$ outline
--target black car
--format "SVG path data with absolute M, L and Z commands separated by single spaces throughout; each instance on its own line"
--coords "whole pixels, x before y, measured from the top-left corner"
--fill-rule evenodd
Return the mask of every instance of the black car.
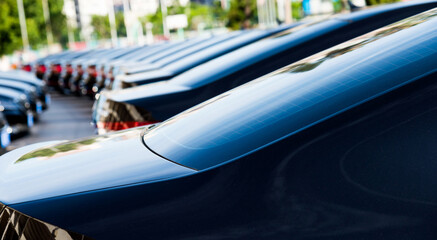
M 81 96 L 80 88 L 80 84 L 86 73 L 87 65 L 89 61 L 93 61 L 93 59 L 109 53 L 112 49 L 95 49 L 89 53 L 71 61 L 70 63 L 73 71 L 70 79 L 68 82 L 68 88 L 63 90 L 65 92 L 71 93 L 78 96 Z
M 155 84 L 149 84 L 124 90 L 111 92 L 102 92 L 94 108 L 94 121 L 100 133 L 112 130 L 119 130 L 163 121 L 174 115 L 199 103 L 226 91 L 319 51 L 393 22 L 437 6 L 437 1 L 425 1 L 394 4 L 353 13 L 348 15 L 343 15 L 327 20 L 300 26 L 281 32 L 274 36 L 259 41 L 212 60 L 177 76 L 173 79 Z M 142 79 L 137 79 L 129 84 L 141 83 Z
M 99 88 L 99 92 L 106 84 L 106 82 L 110 82 L 113 77 L 114 69 L 115 65 L 122 64 L 128 61 L 136 61 L 136 59 L 140 59 L 142 53 L 149 51 L 154 48 L 156 44 L 154 45 L 146 45 L 139 48 L 135 51 L 124 55 L 116 59 L 113 59 L 103 62 L 100 67 L 100 75 L 99 73 L 96 80 L 97 82 L 96 86 Z
M 63 52 L 49 55 L 43 58 L 38 59 L 35 63 L 31 64 L 34 66 L 32 67 L 35 72 L 36 77 L 41 80 L 43 80 L 46 76 L 50 74 L 49 71 L 50 71 L 49 67 L 52 61 L 58 59 L 58 58 L 62 58 L 67 55 L 71 53 L 70 51 L 65 51 Z
M 15 138 L 23 135 L 29 133 L 30 129 L 34 124 L 34 115 L 32 111 L 30 102 L 27 96 L 23 93 L 19 91 L 14 90 L 5 88 L 0 88 L 0 103 L 2 111 L 5 117 L 11 128 L 11 137 Z
M 192 48 L 179 52 L 167 57 L 154 62 L 148 65 L 138 64 L 139 66 L 129 68 L 129 71 L 124 75 L 119 75 L 114 82 L 112 89 L 127 88 L 128 84 L 132 86 L 137 85 L 170 79 L 188 70 L 208 61 L 228 53 L 262 39 L 292 28 L 302 24 L 301 22 L 289 25 L 285 25 L 275 28 L 267 30 L 255 30 L 245 31 L 232 38 L 225 40 L 227 41 L 215 42 L 213 45 L 203 46 L 199 43 L 196 47 L 196 51 L 192 51 Z
M 95 85 L 100 74 L 102 74 L 101 67 L 103 64 L 105 62 L 116 59 L 135 51 L 140 47 L 129 47 L 125 48 L 115 49 L 110 51 L 106 54 L 100 57 L 87 62 L 87 72 L 86 77 L 83 78 L 79 84 L 81 94 L 90 96 L 94 99 L 94 95 L 97 91 L 92 87 Z
M 14 80 L 5 80 L 0 78 L 0 88 L 4 88 L 11 89 L 15 90 L 26 95 L 28 100 L 30 104 L 30 108 L 36 120 L 38 117 L 38 115 L 42 113 L 43 109 L 42 103 L 39 98 L 37 92 L 36 88 L 32 86 L 25 83 L 13 81 Z
M 43 78 L 48 86 L 59 91 L 60 89 L 59 83 L 59 79 L 63 70 L 63 67 L 61 63 L 60 59 L 67 59 L 71 57 L 77 56 L 77 52 L 71 51 L 66 51 L 52 56 L 47 57 L 44 61 L 42 61 L 44 66 L 46 67 L 46 70 Z
M 372 8 L 365 11 L 359 11 L 353 14 L 338 15 L 328 20 L 321 22 L 310 23 L 300 27 L 312 26 L 304 30 L 296 28 L 276 34 L 275 39 L 268 38 L 260 42 L 235 53 L 229 57 L 218 59 L 212 65 L 212 70 L 205 70 L 205 74 L 222 70 L 224 67 L 216 67 L 222 65 L 229 69 L 232 64 L 236 66 L 232 69 L 223 73 L 228 75 L 244 68 L 249 64 L 253 65 L 254 69 L 249 71 L 257 72 L 261 69 L 269 69 L 266 71 L 262 71 L 261 75 L 274 70 L 301 58 L 325 49 L 338 43 L 372 30 L 382 26 L 431 8 L 436 5 L 436 1 L 411 1 L 411 2 L 388 5 Z M 183 67 L 186 63 L 182 60 L 180 64 L 176 64 L 160 70 L 148 73 L 129 76 L 123 76 L 114 83 L 117 89 L 122 88 L 127 88 L 144 84 L 160 80 L 165 80 L 170 79 L 180 73 L 180 69 L 189 70 Z M 237 76 L 247 74 L 239 72 Z M 257 77 L 253 73 L 251 77 Z
M 71 62 L 77 59 L 82 58 L 89 56 L 94 53 L 94 50 L 85 50 L 81 51 L 77 51 L 65 57 L 60 58 L 56 60 L 60 65 L 61 67 L 61 72 L 60 76 L 58 80 L 58 86 L 59 86 L 58 90 L 63 94 L 67 93 L 66 90 L 68 90 L 71 79 L 73 75 L 73 66 Z
M 83 84 L 90 76 L 94 78 L 97 76 L 96 63 L 101 60 L 104 61 L 104 59 L 108 58 L 113 55 L 119 52 L 127 51 L 131 51 L 136 48 L 126 48 L 128 49 L 120 48 L 106 48 L 104 49 L 95 49 L 84 55 L 78 58 L 71 61 L 70 63 L 73 68 L 72 78 L 69 82 L 69 92 L 73 93 L 79 96 L 83 95 L 82 94 L 82 90 Z
M 11 141 L 11 137 L 12 129 L 9 125 L 7 121 L 5 115 L 4 117 L 3 111 L 0 111 L 0 155 L 4 154 L 7 150 L 7 147 L 10 145 Z M 0 102 L 0 110 L 3 109 L 5 109 Z
M 0 158 L 0 223 L 0 233 L 14 239 L 89 239 L 246 239 L 269 240 L 273 239 L 348 240 L 366 239 L 387 240 L 411 239 L 432 240 L 436 239 L 437 195 L 435 190 L 437 163 L 437 81 L 437 9 L 430 11 L 380 29 L 317 54 L 208 100 L 156 126 L 138 128 L 72 141 L 55 141 L 31 145 L 8 153 Z
M 0 79 L 6 80 L 10 80 L 27 84 L 35 88 L 38 97 L 42 104 L 42 109 L 45 110 L 48 108 L 51 103 L 51 97 L 45 84 L 41 81 L 31 74 L 26 73 L 28 72 L 16 71 L 12 71 L 8 72 L 0 72 Z

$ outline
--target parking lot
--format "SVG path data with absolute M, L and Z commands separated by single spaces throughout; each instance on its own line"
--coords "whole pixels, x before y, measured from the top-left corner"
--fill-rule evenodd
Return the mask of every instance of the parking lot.
M 437 0 L 406 1 L 361 9 L 353 3 L 363 0 L 337 1 L 325 0 L 326 6 L 350 5 L 340 14 L 321 20 L 308 13 L 310 19 L 269 27 L 260 20 L 254 29 L 247 29 L 250 18 L 241 23 L 239 30 L 183 38 L 182 27 L 177 30 L 180 39 L 164 38 L 158 43 L 130 43 L 124 46 L 114 37 L 109 45 L 85 44 L 79 49 L 64 49 L 15 66 L 15 71 L 0 71 L 0 153 L 8 152 L 0 157 L 0 239 L 50 240 L 147 239 L 171 240 L 230 239 L 280 240 L 286 239 L 329 240 L 396 240 L 400 239 L 437 240 L 437 195 L 435 189 L 437 173 Z M 216 5 L 234 15 L 237 9 L 247 11 L 255 2 L 231 0 L 229 9 Z M 167 6 L 160 0 L 163 24 L 180 18 L 183 14 L 165 16 Z M 294 9 L 297 3 L 308 5 L 309 1 L 296 1 L 283 4 Z M 266 10 L 276 10 L 271 3 Z M 126 24 L 126 34 L 133 27 Z M 268 18 L 260 10 L 258 16 Z
M 41 114 L 39 122 L 31 129 L 31 134 L 22 137 L 12 142 L 8 149 L 10 150 L 27 145 L 44 141 L 59 140 L 69 140 L 88 136 L 94 134 L 94 130 L 90 123 L 91 119 L 92 105 L 94 103 L 87 98 L 80 98 L 72 96 L 67 96 L 52 92 L 51 94 L 52 102 L 48 110 Z

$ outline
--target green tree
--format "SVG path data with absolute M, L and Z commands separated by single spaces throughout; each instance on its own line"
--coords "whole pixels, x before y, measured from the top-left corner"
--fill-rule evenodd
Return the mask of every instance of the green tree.
M 115 14 L 116 27 L 117 35 L 120 37 L 125 37 L 127 36 L 126 29 L 124 21 L 124 16 L 123 12 L 118 12 L 116 13 Z
M 0 55 L 9 54 L 22 48 L 21 31 L 20 27 L 16 0 L 1 0 L 0 3 Z M 29 42 L 31 47 L 35 49 L 45 45 L 47 45 L 46 26 L 45 20 L 43 14 L 42 4 L 41 0 L 23 0 L 23 5 L 24 5 Z M 66 17 L 62 12 L 63 4 L 63 0 L 48 0 L 54 42 L 63 43 L 63 36 L 66 35 Z
M 108 16 L 92 15 L 91 21 L 91 25 L 94 29 L 94 33 L 97 39 L 107 39 L 111 37 L 110 32 L 110 25 Z
M 225 19 L 227 18 L 226 12 L 222 9 L 220 5 L 220 1 L 215 1 L 213 6 L 191 2 L 185 7 L 179 5 L 176 1 L 174 6 L 168 6 L 168 15 L 181 14 L 187 15 L 188 25 L 187 29 L 192 30 L 197 30 L 200 23 L 205 24 L 204 27 L 207 29 L 217 27 L 224 26 Z M 148 22 L 153 24 L 152 32 L 155 34 L 163 34 L 162 17 L 160 8 L 158 8 L 156 13 L 148 15 L 140 19 L 143 26 Z
M 14 7 L 15 0 L 2 0 L 0 3 L 0 55 L 13 53 L 13 51 L 22 48 L 22 42 L 20 32 L 20 27 L 18 17 L 18 12 L 16 7 Z
M 142 23 L 142 27 L 143 26 L 148 22 L 152 24 L 152 32 L 159 35 L 163 34 L 162 15 L 160 10 L 158 8 L 158 10 L 155 14 L 151 14 L 147 15 L 144 17 L 140 18 L 140 22 Z
M 240 29 L 245 29 L 253 27 L 257 22 L 256 0 L 231 0 L 230 8 L 227 15 L 228 21 L 226 25 L 228 27 L 235 30 Z
M 366 0 L 366 5 L 374 5 L 383 4 L 397 2 L 400 0 Z
M 190 3 L 188 7 L 186 8 L 185 13 L 188 17 L 188 21 L 189 25 L 188 28 L 192 30 L 197 30 L 200 23 L 205 24 L 205 28 L 207 29 L 216 27 L 223 26 L 224 20 L 226 18 L 226 14 L 219 4 L 221 3 L 217 0 L 213 6 L 203 4 L 193 3 L 195 2 Z
M 41 0 L 24 0 L 23 2 L 25 11 L 27 28 L 28 32 L 30 46 L 35 49 L 43 46 L 47 45 L 46 24 L 43 13 L 42 2 Z M 50 15 L 50 20 L 54 42 L 64 44 L 62 41 L 62 37 L 67 34 L 66 19 L 65 15 L 62 13 L 63 5 L 63 0 L 48 0 L 49 11 Z
M 91 24 L 91 25 L 94 29 L 94 32 L 97 39 L 107 39 L 111 38 L 111 32 L 109 18 L 108 16 L 96 15 L 92 15 Z M 124 16 L 122 12 L 116 12 L 115 15 L 116 26 L 117 36 L 121 37 L 125 37 L 126 35 L 126 28 L 124 22 Z
M 61 43 L 64 47 L 68 41 L 67 19 L 63 12 L 63 8 L 64 0 L 50 0 L 48 1 L 50 12 L 51 24 L 54 40 L 56 42 Z

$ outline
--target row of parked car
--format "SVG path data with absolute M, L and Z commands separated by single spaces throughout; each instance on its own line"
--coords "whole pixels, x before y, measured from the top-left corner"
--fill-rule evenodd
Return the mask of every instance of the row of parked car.
M 368 9 L 315 22 L 301 22 L 271 30 L 238 31 L 223 35 L 140 47 L 60 53 L 41 60 L 36 67 L 52 65 L 44 77 L 48 84 L 63 92 L 95 96 L 93 122 L 101 135 L 67 142 L 59 141 L 36 144 L 12 151 L 0 158 L 0 223 L 0 234 L 35 239 L 48 236 L 55 239 L 120 239 L 400 239 L 436 239 L 435 220 L 437 216 L 435 184 L 437 127 L 437 0 L 406 2 Z
M 44 82 L 38 79 L 32 74 L 22 71 L 12 71 L 10 72 L 0 72 L 0 145 L 0 154 L 2 154 L 6 151 L 6 147 L 10 144 L 11 140 L 19 137 L 30 132 L 31 127 L 37 122 L 41 113 L 48 108 L 51 100 L 50 96 Z

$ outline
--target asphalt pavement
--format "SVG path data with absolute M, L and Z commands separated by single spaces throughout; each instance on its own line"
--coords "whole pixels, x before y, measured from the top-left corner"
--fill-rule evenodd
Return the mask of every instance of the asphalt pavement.
M 35 124 L 31 130 L 31 134 L 22 137 L 13 141 L 7 150 L 10 150 L 30 144 L 46 141 L 57 140 L 69 140 L 95 135 L 94 128 L 90 123 L 92 114 L 92 105 L 93 103 L 89 98 L 85 97 L 67 96 L 56 93 L 51 93 L 52 102 L 48 110 L 44 111 L 40 116 L 39 121 Z

